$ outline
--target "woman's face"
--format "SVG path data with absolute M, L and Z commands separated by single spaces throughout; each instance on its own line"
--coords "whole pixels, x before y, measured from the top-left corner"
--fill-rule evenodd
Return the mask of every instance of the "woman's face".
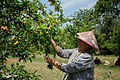
M 89 46 L 85 43 L 79 39 L 78 40 L 78 48 L 80 52 L 86 52 L 89 48 L 90 50 L 90 46 Z

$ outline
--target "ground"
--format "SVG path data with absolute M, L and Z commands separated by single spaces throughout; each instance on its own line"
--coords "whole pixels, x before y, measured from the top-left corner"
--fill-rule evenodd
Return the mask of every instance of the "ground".
M 34 58 L 32 64 L 30 61 L 24 62 L 20 62 L 20 64 L 24 64 L 26 69 L 31 72 L 35 72 L 33 71 L 37 70 L 37 75 L 41 75 L 40 78 L 42 80 L 60 80 L 62 77 L 64 73 L 56 68 L 55 69 L 55 66 L 53 70 L 51 70 L 47 68 L 47 64 L 44 59 L 43 55 L 37 55 L 35 60 Z M 118 57 L 115 56 L 98 56 L 102 61 L 103 62 L 106 60 L 110 62 L 110 65 L 106 66 L 102 64 L 98 66 L 96 64 L 95 69 L 95 80 L 120 80 L 120 74 L 119 76 L 120 72 L 120 67 L 114 66 L 114 64 L 113 64 L 115 59 Z M 11 58 L 12 59 L 8 59 L 7 63 L 9 64 L 18 62 L 18 60 L 16 57 L 15 59 Z M 55 58 L 54 59 L 60 62 L 62 62 L 66 63 L 67 61 L 66 59 L 62 59 L 62 58 L 57 57 Z

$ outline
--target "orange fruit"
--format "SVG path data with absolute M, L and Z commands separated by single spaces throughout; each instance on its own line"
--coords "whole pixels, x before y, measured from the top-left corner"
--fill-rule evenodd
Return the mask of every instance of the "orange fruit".
M 13 37 L 10 39 L 14 40 L 16 38 Z
M 3 31 L 8 31 L 9 30 L 7 26 L 4 27 L 3 25 L 1 28 Z

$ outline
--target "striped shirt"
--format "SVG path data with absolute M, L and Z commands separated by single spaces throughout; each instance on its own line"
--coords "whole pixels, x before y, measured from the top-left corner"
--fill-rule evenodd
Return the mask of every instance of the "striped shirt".
M 80 53 L 78 50 L 78 48 L 74 49 L 62 49 L 62 47 L 58 53 L 57 53 L 60 57 L 69 59 L 67 64 L 63 63 L 61 65 L 61 69 L 64 73 L 65 71 L 65 74 L 62 80 L 94 80 L 94 60 L 91 52 L 89 51 L 85 53 Z

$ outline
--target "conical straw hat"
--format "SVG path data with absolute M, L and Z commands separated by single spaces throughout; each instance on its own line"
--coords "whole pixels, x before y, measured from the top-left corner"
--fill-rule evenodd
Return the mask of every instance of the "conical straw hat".
M 94 34 L 94 30 L 85 32 L 77 33 L 78 37 L 78 39 L 79 39 L 87 44 L 92 47 L 97 51 L 99 51 L 99 48 Z

